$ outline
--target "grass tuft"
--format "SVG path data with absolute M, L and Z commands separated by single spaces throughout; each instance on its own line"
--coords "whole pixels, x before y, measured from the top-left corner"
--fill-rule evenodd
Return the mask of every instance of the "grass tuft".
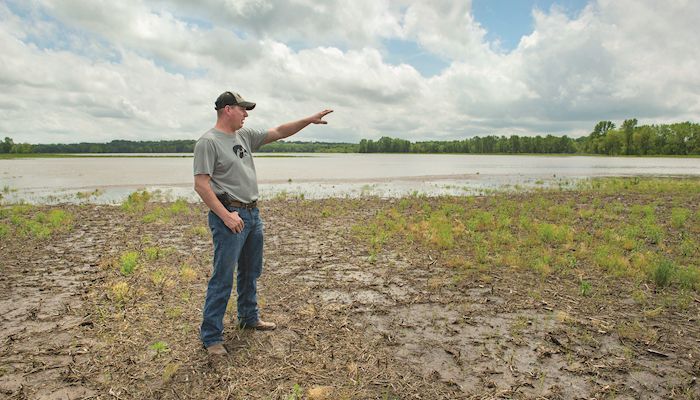
M 112 300 L 122 303 L 127 299 L 130 290 L 130 286 L 125 282 L 121 281 L 114 284 L 111 288 Z
M 197 273 L 196 272 L 192 267 L 187 264 L 183 264 L 180 268 L 179 273 L 181 279 L 186 282 L 190 282 L 194 281 L 197 277 Z
M 671 211 L 671 225 L 675 228 L 680 229 L 685 225 L 689 218 L 691 214 L 691 210 L 684 208 L 673 208 Z
M 659 287 L 663 288 L 669 285 L 673 274 L 676 269 L 676 267 L 673 262 L 667 259 L 661 259 L 654 265 L 651 273 L 653 282 Z
M 145 190 L 140 190 L 142 191 L 137 191 L 130 194 L 127 199 L 123 202 L 121 206 L 123 210 L 129 212 L 133 213 L 143 211 L 147 202 L 151 200 L 152 196 L 149 192 Z
M 163 341 L 158 341 L 149 346 L 149 349 L 154 351 L 157 353 L 155 354 L 160 354 L 165 353 L 170 351 L 170 349 L 167 343 Z
M 591 283 L 585 280 L 581 280 L 579 286 L 579 291 L 581 296 L 586 297 L 590 296 L 591 295 L 592 287 Z
M 132 251 L 127 251 L 121 255 L 119 264 L 122 275 L 127 276 L 131 275 L 135 270 L 137 268 L 139 255 L 138 252 Z

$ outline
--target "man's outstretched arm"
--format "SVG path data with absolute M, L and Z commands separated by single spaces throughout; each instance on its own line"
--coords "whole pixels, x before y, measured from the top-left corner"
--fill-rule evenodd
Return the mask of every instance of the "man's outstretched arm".
M 291 136 L 295 134 L 310 124 L 327 124 L 327 122 L 321 118 L 334 111 L 332 110 L 324 110 L 306 118 L 296 121 L 286 123 L 271 129 L 267 132 L 267 136 L 264 142 L 264 144 L 270 143 Z

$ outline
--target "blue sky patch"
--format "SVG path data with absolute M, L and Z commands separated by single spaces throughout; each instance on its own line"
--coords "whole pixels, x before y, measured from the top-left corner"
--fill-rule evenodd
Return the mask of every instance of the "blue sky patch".
M 547 12 L 555 5 L 565 12 L 569 18 L 575 18 L 589 2 L 589 0 L 472 0 L 472 13 L 476 21 L 487 31 L 486 40 L 493 43 L 497 42 L 501 45 L 495 48 L 508 52 L 512 51 L 517 47 L 521 37 L 531 34 L 535 28 L 532 13 L 535 8 Z
M 449 65 L 449 63 L 422 48 L 420 45 L 413 41 L 409 41 L 397 39 L 387 39 L 382 42 L 386 50 L 384 57 L 386 62 L 394 65 L 407 64 L 412 66 L 425 77 L 431 77 L 437 75 Z

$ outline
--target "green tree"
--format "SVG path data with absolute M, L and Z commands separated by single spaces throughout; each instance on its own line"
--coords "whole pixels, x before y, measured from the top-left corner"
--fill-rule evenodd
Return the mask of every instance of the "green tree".
M 32 145 L 28 143 L 17 143 L 15 144 L 14 144 L 11 150 L 12 154 L 13 153 L 25 154 L 32 153 L 33 149 L 32 150 Z
M 0 142 L 0 153 L 10 153 L 12 149 L 14 144 L 13 140 L 9 137 L 5 137 L 3 142 Z
M 617 130 L 610 130 L 602 139 L 602 149 L 604 154 L 613 155 L 618 155 L 622 153 L 624 147 L 625 141 L 624 132 Z
M 643 126 L 635 130 L 632 138 L 632 142 L 637 155 L 645 155 L 652 154 L 653 139 L 655 135 L 653 130 L 648 126 Z
M 629 119 L 624 121 L 622 127 L 624 134 L 624 149 L 625 147 L 624 154 L 628 155 L 633 154 L 633 147 L 632 149 L 633 137 L 634 131 L 638 121 L 634 119 Z
M 367 153 L 367 139 L 362 139 L 359 144 L 359 150 L 358 148 L 359 153 Z
M 608 131 L 614 129 L 615 129 L 615 124 L 610 121 L 599 121 L 594 128 L 593 131 L 590 136 L 593 138 L 596 138 L 601 136 L 605 136 Z

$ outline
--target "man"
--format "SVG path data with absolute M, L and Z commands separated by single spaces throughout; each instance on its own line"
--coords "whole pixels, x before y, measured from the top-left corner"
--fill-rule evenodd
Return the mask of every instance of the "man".
M 207 289 L 200 335 L 202 341 L 210 355 L 222 356 L 227 354 L 223 341 L 223 320 L 232 289 L 234 268 L 237 263 L 237 300 L 238 322 L 240 327 L 262 330 L 271 330 L 277 328 L 274 323 L 262 321 L 258 315 L 256 282 L 262 271 L 263 255 L 263 226 L 257 206 L 258 192 L 256 173 L 252 154 L 265 144 L 293 135 L 310 124 L 327 124 L 322 118 L 333 110 L 325 110 L 303 119 L 281 125 L 266 131 L 243 128 L 244 120 L 256 104 L 245 100 L 237 93 L 226 91 L 215 100 L 217 119 L 215 127 L 206 132 L 196 143 L 194 151 L 194 170 L 195 190 L 209 208 L 208 222 L 212 233 L 214 247 L 213 270 Z

